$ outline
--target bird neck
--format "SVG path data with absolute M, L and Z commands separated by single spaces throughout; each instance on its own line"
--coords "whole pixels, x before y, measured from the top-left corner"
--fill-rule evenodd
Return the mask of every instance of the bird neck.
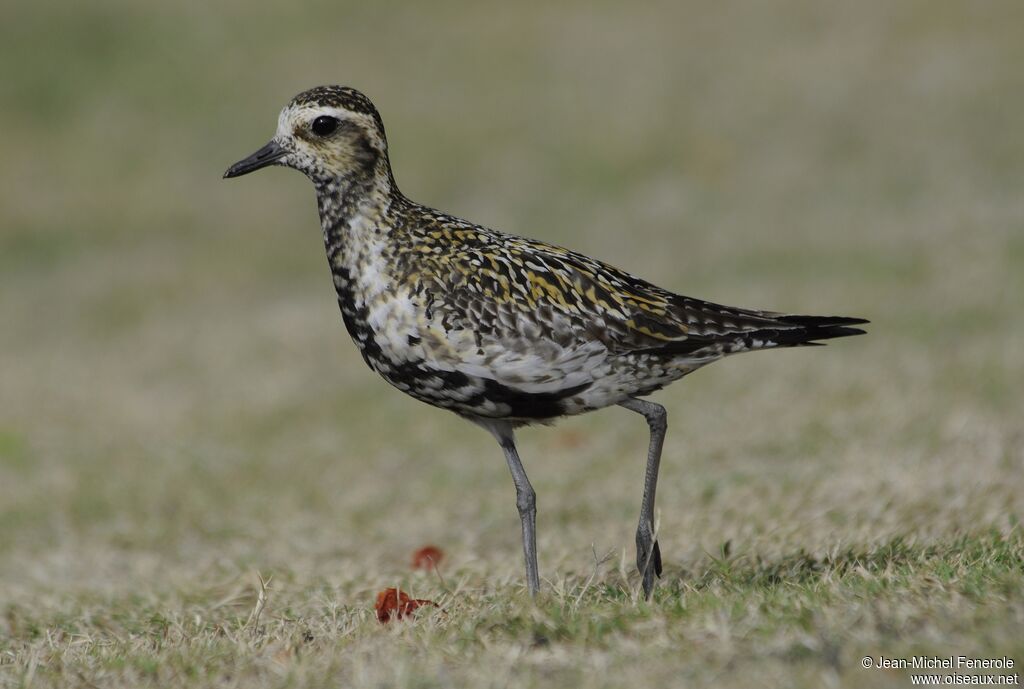
M 314 178 L 322 230 L 330 254 L 331 246 L 345 243 L 350 236 L 356 220 L 380 215 L 402 196 L 396 185 L 387 157 L 383 157 L 371 168 L 351 172 L 341 175 L 332 175 Z
M 327 256 L 339 291 L 360 289 L 362 273 L 381 269 L 376 264 L 393 231 L 389 218 L 395 208 L 406 202 L 398 188 L 385 158 L 371 169 L 357 173 L 314 181 L 317 193 L 319 211 Z

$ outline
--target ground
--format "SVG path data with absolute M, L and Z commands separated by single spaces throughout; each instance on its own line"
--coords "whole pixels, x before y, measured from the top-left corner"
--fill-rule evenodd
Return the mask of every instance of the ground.
M 614 5 L 609 3 L 310 3 L 261 8 L 229 1 L 154 4 L 102 0 L 76 5 L 18 2 L 0 10 L 0 126 L 0 377 L 0 686 L 171 687 L 910 686 L 909 671 L 861 668 L 863 656 L 959 655 L 1024 659 L 1024 390 L 1024 46 L 1020 3 L 914 2 Z M 375 98 L 388 127 L 397 179 L 408 196 L 478 222 L 570 246 L 688 295 L 744 306 L 871 318 L 870 335 L 818 348 L 743 355 L 705 369 L 654 397 L 670 411 L 657 512 L 665 572 L 652 602 L 639 599 L 632 552 L 647 438 L 643 419 L 617 408 L 521 433 L 521 455 L 538 493 L 542 592 L 535 604 L 526 597 L 513 486 L 494 440 L 463 421 L 405 398 L 368 371 L 342 328 L 323 254 L 311 188 L 299 175 L 281 169 L 229 182 L 218 179 L 228 165 L 266 143 L 281 105 L 302 88 L 331 81 L 352 84 Z M 391 585 L 439 604 L 383 626 L 372 611 L 377 592 Z M 431 543 L 447 553 L 438 574 L 412 570 L 412 552 Z

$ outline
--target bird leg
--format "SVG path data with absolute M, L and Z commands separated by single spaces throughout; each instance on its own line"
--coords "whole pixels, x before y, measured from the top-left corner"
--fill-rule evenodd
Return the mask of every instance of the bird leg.
M 516 489 L 517 498 L 516 502 L 521 521 L 524 554 L 526 566 L 527 581 L 530 595 L 535 596 L 539 589 L 539 580 L 536 544 L 536 495 L 519 458 L 515 445 L 511 428 L 496 429 L 492 428 L 492 432 L 497 438 L 505 455 Z
M 641 575 L 645 599 L 650 599 L 654 586 L 655 575 L 661 577 L 662 567 L 660 548 L 654 537 L 654 506 L 659 467 L 662 449 L 667 429 L 667 413 L 663 406 L 644 400 L 631 398 L 619 404 L 623 407 L 643 415 L 647 420 L 650 431 L 650 437 L 640 517 L 636 537 L 638 569 Z

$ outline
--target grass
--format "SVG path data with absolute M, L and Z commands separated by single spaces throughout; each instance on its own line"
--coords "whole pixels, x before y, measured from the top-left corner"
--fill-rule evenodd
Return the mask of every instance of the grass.
M 861 669 L 862 656 L 959 655 L 1024 659 L 1024 435 L 1019 424 L 1024 374 L 1024 129 L 1022 9 L 1014 2 L 786 3 L 762 7 L 527 3 L 495 9 L 468 3 L 309 3 L 279 7 L 189 2 L 157 7 L 105 0 L 73 7 L 44 2 L 0 8 L 0 123 L 5 133 L 0 189 L 0 687 L 554 686 L 909 686 L 907 671 Z M 635 415 L 614 409 L 521 434 L 521 453 L 538 493 L 542 595 L 534 605 L 525 597 L 514 493 L 499 451 L 481 431 L 402 396 L 372 377 L 343 331 L 326 272 L 311 191 L 300 176 L 277 170 L 229 184 L 218 179 L 226 165 L 265 143 L 281 104 L 303 87 L 346 82 L 368 91 L 383 111 L 400 185 L 411 197 L 493 226 L 573 246 L 692 296 L 749 306 L 869 317 L 871 335 L 820 349 L 745 356 L 706 369 L 659 395 L 670 422 L 658 502 L 665 575 L 652 603 L 639 600 L 631 561 L 647 429 Z M 377 592 L 390 585 L 440 603 L 399 624 L 379 625 L 371 609 Z M 410 569 L 412 551 L 431 542 L 448 553 L 439 576 Z
M 803 551 L 775 558 L 740 554 L 705 556 L 686 572 L 674 571 L 649 605 L 638 601 L 625 580 L 626 562 L 596 560 L 593 574 L 561 576 L 535 606 L 488 583 L 484 571 L 471 571 L 443 581 L 423 575 L 401 577 L 410 591 L 437 591 L 439 610 L 423 609 L 412 622 L 381 626 L 365 605 L 348 605 L 361 583 L 336 576 L 309 576 L 304 569 L 283 570 L 271 582 L 263 618 L 252 615 L 261 580 L 218 571 L 205 586 L 172 584 L 168 590 L 147 593 L 82 594 L 60 605 L 10 606 L 5 624 L 24 641 L 20 654 L 29 676 L 133 685 L 380 685 L 445 686 L 451 681 L 488 687 L 527 682 L 616 686 L 631 675 L 645 686 L 658 682 L 715 683 L 757 676 L 759 684 L 844 680 L 854 686 L 888 679 L 897 686 L 905 676 L 875 677 L 852 663 L 864 655 L 908 656 L 922 652 L 921 640 L 927 640 L 929 652 L 986 656 L 1019 653 L 1020 647 L 990 618 L 1006 616 L 1006 601 L 1018 593 L 1024 550 L 1018 531 L 1007 537 L 996 531 L 964 535 L 948 543 L 925 545 L 897 539 L 862 550 L 850 547 L 815 557 Z

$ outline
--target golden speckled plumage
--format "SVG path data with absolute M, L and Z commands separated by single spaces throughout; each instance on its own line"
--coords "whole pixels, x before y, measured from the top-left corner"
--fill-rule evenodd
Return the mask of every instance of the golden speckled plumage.
M 600 261 L 559 247 L 490 230 L 393 196 L 367 202 L 356 216 L 338 221 L 327 208 L 325 230 L 335 276 L 341 276 L 342 309 L 350 312 L 346 319 L 370 366 L 407 394 L 467 416 L 507 419 L 518 424 L 593 410 L 649 393 L 728 353 L 789 343 L 788 335 L 800 341 L 853 333 L 840 325 L 847 320 L 838 318 L 809 329 L 807 319 L 721 306 L 673 294 Z M 445 377 L 443 387 L 423 382 L 435 374 Z M 373 319 L 376 310 L 391 314 L 388 320 Z

